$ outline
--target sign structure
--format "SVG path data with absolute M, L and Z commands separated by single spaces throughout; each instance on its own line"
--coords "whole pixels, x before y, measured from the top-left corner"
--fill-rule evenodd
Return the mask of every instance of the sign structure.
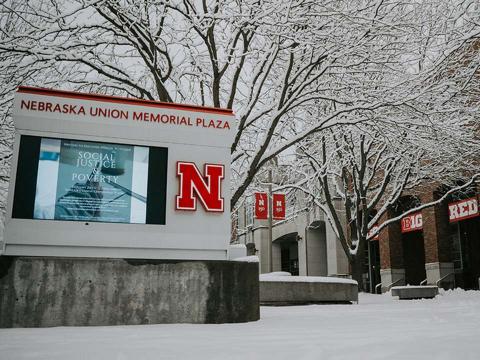
M 423 229 L 423 219 L 421 211 L 404 217 L 401 221 L 401 232 L 404 233 L 421 230 Z
M 230 149 L 235 121 L 232 111 L 228 110 L 45 89 L 19 87 L 14 104 L 15 144 L 4 237 L 6 255 L 180 259 L 223 260 L 227 258 L 227 250 L 230 238 Z
M 255 193 L 255 218 L 260 220 L 264 220 L 268 219 L 268 194 L 266 193 Z
M 286 216 L 286 201 L 285 194 L 273 194 L 273 219 L 276 220 L 284 220 Z
M 449 211 L 449 220 L 451 223 L 479 216 L 480 215 L 479 211 L 478 200 L 476 197 L 467 199 L 451 203 L 448 205 Z

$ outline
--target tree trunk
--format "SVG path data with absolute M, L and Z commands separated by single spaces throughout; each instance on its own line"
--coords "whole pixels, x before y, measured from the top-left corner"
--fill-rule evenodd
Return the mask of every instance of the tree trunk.
M 358 282 L 358 292 L 362 292 L 366 291 L 365 286 L 363 279 L 365 259 L 365 252 L 366 240 L 362 238 L 359 242 L 359 247 L 356 255 L 352 257 L 350 263 L 352 275 L 352 278 Z
M 359 260 L 357 256 L 356 256 L 354 257 L 353 257 L 350 263 L 352 274 L 352 278 L 358 282 L 358 291 L 362 293 L 365 289 L 364 290 L 363 277 L 363 262 Z

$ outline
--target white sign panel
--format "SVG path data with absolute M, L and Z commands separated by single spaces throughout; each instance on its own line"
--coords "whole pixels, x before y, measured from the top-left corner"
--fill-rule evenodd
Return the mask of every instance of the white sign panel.
M 15 99 L 14 118 L 16 134 L 5 236 L 5 255 L 75 256 L 174 259 L 225 259 L 230 238 L 230 150 L 235 122 L 232 112 L 228 110 L 61 91 L 21 87 Z

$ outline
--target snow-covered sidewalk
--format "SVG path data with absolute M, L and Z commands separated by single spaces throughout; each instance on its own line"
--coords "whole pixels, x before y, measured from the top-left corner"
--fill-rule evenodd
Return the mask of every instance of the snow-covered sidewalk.
M 31 329 L 0 329 L 0 360 L 35 359 L 103 359 L 132 359 L 136 360 L 151 359 L 309 359 L 435 359 L 480 360 L 480 291 L 455 290 L 443 293 L 432 300 L 401 301 L 386 295 L 361 294 L 359 305 L 318 305 L 287 307 L 261 307 L 261 321 L 252 323 L 215 325 L 191 325 L 187 324 L 167 325 Z

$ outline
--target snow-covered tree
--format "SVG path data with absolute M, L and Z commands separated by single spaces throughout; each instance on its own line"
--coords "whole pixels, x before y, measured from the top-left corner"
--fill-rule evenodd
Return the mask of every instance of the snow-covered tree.
M 232 108 L 237 118 L 236 136 L 231 148 L 233 175 L 231 206 L 235 207 L 254 180 L 257 173 L 271 160 L 310 136 L 337 125 L 381 120 L 407 127 L 413 122 L 429 121 L 427 117 L 451 110 L 438 100 L 443 96 L 451 96 L 462 82 L 441 77 L 429 83 L 450 54 L 478 35 L 478 11 L 476 2 L 441 0 L 430 1 L 338 0 L 323 2 L 307 0 L 168 0 L 40 0 L 36 1 L 8 0 L 0 4 L 0 54 L 3 116 L 6 121 L 2 126 L 7 146 L 11 146 L 11 123 L 8 119 L 13 91 L 19 84 L 98 92 L 148 99 Z M 462 71 L 453 78 L 466 78 L 468 71 Z M 2 157 L 9 157 L 8 151 L 2 150 Z
M 480 177 L 480 167 L 474 163 L 478 160 L 475 154 L 480 150 L 480 140 L 476 140 L 474 135 L 468 128 L 445 128 L 434 126 L 404 130 L 397 127 L 382 126 L 381 130 L 372 124 L 362 123 L 361 125 L 336 127 L 322 133 L 322 135 L 310 138 L 300 144 L 290 177 L 297 180 L 291 187 L 304 193 L 312 204 L 320 208 L 337 235 L 351 266 L 353 276 L 359 283 L 360 289 L 363 289 L 362 278 L 367 242 L 382 229 L 406 214 L 400 214 L 394 219 L 387 219 L 387 212 L 396 206 L 400 197 L 408 193 L 413 194 L 423 189 L 443 186 L 449 189 L 462 189 Z M 432 206 L 436 203 L 423 204 L 412 211 L 417 211 L 426 206 Z M 465 150 L 464 143 L 471 143 L 470 150 Z M 465 141 L 459 144 L 458 137 Z M 469 173 L 464 169 L 471 169 Z

